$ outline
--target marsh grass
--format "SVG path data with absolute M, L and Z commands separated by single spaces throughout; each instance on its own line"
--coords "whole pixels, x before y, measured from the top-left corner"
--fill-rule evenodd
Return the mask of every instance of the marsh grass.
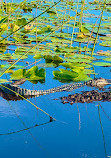
M 98 34 L 100 29 L 103 16 L 103 13 L 106 6 L 106 0 L 104 0 L 104 3 L 103 8 L 101 12 L 101 15 L 99 25 L 97 31 L 96 37 L 94 41 L 93 49 L 91 55 L 92 57 L 95 49 L 95 46 L 97 42 Z

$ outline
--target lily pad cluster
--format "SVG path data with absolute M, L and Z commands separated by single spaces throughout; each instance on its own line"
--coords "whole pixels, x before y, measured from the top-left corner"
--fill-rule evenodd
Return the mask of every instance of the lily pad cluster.
M 8 74 L 12 73 L 11 78 L 17 80 L 23 78 L 32 82 L 41 82 L 45 80 L 45 69 L 40 67 L 52 67 L 57 70 L 53 70 L 54 79 L 57 79 L 62 82 L 79 81 L 86 80 L 90 79 L 89 75 L 96 75 L 95 71 L 92 70 L 98 66 L 111 66 L 111 50 L 110 52 L 111 42 L 110 38 L 111 36 L 111 17 L 104 13 L 110 13 L 110 1 L 106 0 L 106 2 L 101 20 L 97 20 L 100 18 L 95 12 L 103 9 L 104 2 L 96 0 L 90 2 L 86 5 L 84 1 L 79 2 L 67 1 L 54 2 L 52 1 L 34 1 L 28 2 L 24 1 L 19 3 L 6 3 L 4 2 L 0 3 L 0 61 L 1 66 L 0 68 L 1 72 L 5 71 L 9 63 L 14 65 L 14 62 L 19 61 L 18 66 L 16 65 L 11 68 L 11 71 L 6 71 Z M 100 50 L 94 51 L 96 44 L 99 45 L 99 48 L 109 48 L 108 51 L 102 51 Z M 37 62 L 38 66 L 33 67 L 33 63 Z M 32 65 L 32 68 L 27 69 L 30 64 Z M 100 24 L 99 21 L 103 21 Z M 102 55 L 101 61 L 99 61 Z
M 79 67 L 80 68 L 71 69 L 73 70 L 68 70 L 60 69 L 60 71 L 53 71 L 54 79 L 57 79 L 62 82 L 76 81 L 76 82 L 80 81 L 84 81 L 92 79 L 86 75 L 84 70 L 83 69 Z
M 25 79 L 35 84 L 36 83 L 39 81 L 40 82 L 44 82 L 45 80 L 45 69 L 42 68 L 40 69 L 39 70 L 37 66 L 35 66 L 27 70 L 25 69 L 21 69 L 14 71 L 11 75 L 11 80 L 16 80 Z

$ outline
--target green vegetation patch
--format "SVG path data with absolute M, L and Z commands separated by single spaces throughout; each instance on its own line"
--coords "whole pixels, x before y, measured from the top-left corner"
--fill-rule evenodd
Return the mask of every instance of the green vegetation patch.
M 37 82 L 41 80 L 45 80 L 45 69 L 42 68 L 40 69 L 39 70 L 37 66 L 35 66 L 27 70 L 25 69 L 20 69 L 13 72 L 11 76 L 11 80 L 17 80 L 25 78 L 25 79 L 33 82 L 34 80 L 34 84 L 36 80 Z

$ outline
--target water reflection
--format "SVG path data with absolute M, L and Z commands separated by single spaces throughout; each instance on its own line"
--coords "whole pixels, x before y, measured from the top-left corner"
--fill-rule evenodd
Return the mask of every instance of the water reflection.
M 29 130 L 40 126 L 46 125 L 47 124 L 53 122 L 49 120 L 48 122 L 42 123 L 41 124 L 36 124 L 34 126 L 26 127 L 27 128 L 21 129 L 22 130 L 12 131 L 12 132 L 7 132 L 7 133 L 0 133 L 0 136 L 2 136 L 2 135 L 11 135 L 11 134 L 16 134 L 16 133 L 19 133 L 24 131 L 28 131 Z M 53 120 L 54 121 L 54 120 Z
M 106 148 L 105 139 L 103 128 L 101 118 L 99 104 L 98 107 L 99 119 L 101 127 L 102 134 L 103 138 L 104 145 L 105 157 L 107 158 Z
M 80 102 L 81 104 L 83 100 L 82 100 L 84 96 L 84 102 L 89 103 L 89 102 L 98 101 L 111 101 L 111 90 L 108 90 L 108 89 L 103 92 L 92 90 L 94 91 L 87 91 L 80 93 L 82 94 L 78 93 L 64 97 L 60 98 L 64 101 L 71 103 L 71 104 L 74 103 L 74 98 L 76 102 L 76 103 Z M 28 133 L 36 143 L 39 147 L 43 149 L 43 148 L 40 144 L 36 138 L 36 134 L 38 134 L 32 130 L 32 131 L 29 129 L 36 129 L 34 128 L 41 126 L 45 126 L 43 125 L 48 124 L 53 121 L 52 117 L 50 117 L 49 121 L 39 124 L 35 124 L 35 122 L 33 126 L 28 125 L 28 127 L 25 125 L 23 121 L 20 122 L 24 125 L 23 129 L 18 129 L 14 131 L 9 132 L 8 133 L 9 129 L 6 130 L 6 134 L 5 132 L 2 133 L 1 131 L 0 135 L 2 139 L 2 136 L 6 137 L 6 135 L 10 137 L 11 137 L 11 135 L 15 137 L 17 136 L 20 137 L 22 133 L 24 134 L 25 132 L 23 131 L 28 131 L 25 133 Z M 77 119 L 79 124 L 79 132 L 75 133 L 78 135 L 78 133 L 81 133 L 81 135 L 80 135 L 82 139 L 85 139 L 85 136 L 83 131 L 83 119 L 82 117 L 83 113 L 81 111 L 81 107 L 78 106 L 78 103 L 77 105 L 77 109 L 76 113 L 78 114 L 79 119 Z M 107 135 L 104 136 L 103 128 L 104 124 L 100 123 L 102 122 L 101 119 L 103 117 L 100 117 L 100 109 L 98 109 L 97 118 L 99 112 L 99 120 L 98 124 L 100 121 L 99 127 L 101 127 L 102 132 L 102 138 L 100 134 L 99 138 L 102 139 L 103 136 L 102 148 L 104 146 L 103 155 L 105 151 L 105 157 L 107 157 L 108 149 L 106 145 L 107 145 L 107 140 L 105 142 L 105 136 Z M 0 94 L 4 99 L 9 100 L 21 100 L 22 98 L 18 96 L 6 93 L 5 94 L 2 90 L 0 93 Z M 74 134 L 72 131 L 72 125 L 71 123 L 70 128 L 69 125 L 66 125 L 63 130 L 61 128 L 61 131 L 65 133 L 67 136 L 67 134 L 69 131 L 72 132 L 72 134 L 70 137 L 71 140 L 74 136 L 72 135 Z M 66 110 L 65 108 L 64 112 L 66 114 L 62 115 L 64 116 L 64 120 L 62 117 L 63 122 L 65 120 L 66 122 L 65 118 L 67 115 L 67 118 L 70 117 L 67 112 L 68 109 L 69 111 L 69 108 Z M 87 127 L 84 128 L 86 132 L 86 133 L 90 135 L 88 132 L 90 131 L 91 132 Z M 49 128 L 48 125 L 47 125 L 47 129 L 51 130 L 51 132 L 55 132 L 53 130 L 53 127 Z M 88 155 L 87 150 L 82 146 L 79 150 L 83 149 L 87 151 L 83 151 Z M 71 109 L 70 114 L 74 110 L 73 107 L 74 106 L 67 106 L 70 107 Z M 62 125 L 61 124 L 58 128 L 56 127 L 60 133 L 60 129 Z M 94 132 L 95 126 L 94 126 L 90 129 Z M 47 106 L 50 104 L 47 101 L 47 97 L 46 99 L 45 97 Z M 68 122 L 73 122 L 73 120 L 68 120 Z M 55 138 L 53 136 L 54 142 L 54 143 L 56 142 Z M 84 119 L 88 124 L 88 122 L 85 117 Z M 55 101 L 55 105 L 58 102 L 60 101 Z M 105 113 L 104 109 L 100 106 L 101 108 L 104 112 Z M 55 111 L 56 115 L 57 117 L 57 111 Z M 53 107 L 54 106 L 49 106 L 49 108 Z M 58 106 L 58 110 L 60 110 L 59 107 L 61 106 Z M 108 117 L 108 115 L 106 114 L 104 115 Z M 41 144 L 44 146 L 44 145 L 42 142 Z M 94 112 L 92 109 L 90 110 Z M 57 137 L 59 137 L 59 134 L 58 135 Z M 40 135 L 37 136 L 41 137 Z M 37 98 L 38 100 L 40 99 L 38 98 Z M 91 117 L 93 116 L 91 115 L 90 115 Z M 71 131 L 69 130 L 71 128 Z M 91 133 L 92 135 L 94 134 L 92 133 Z M 94 136 L 95 138 L 97 137 L 95 136 Z M 57 139 L 59 140 L 61 138 Z M 79 140 L 78 140 L 78 141 L 82 142 Z M 14 103 L 16 102 L 11 102 Z M 66 109 L 66 106 L 64 106 L 65 107 Z M 14 113 L 13 109 L 12 110 Z M 30 111 L 29 114 L 30 116 Z M 19 135 L 16 134 L 18 133 Z M 85 154 L 84 157 L 86 156 Z M 8 103 L 10 103 L 9 101 Z M 59 116 L 58 118 L 60 118 Z M 76 128 L 75 130 L 77 130 Z M 107 150 L 107 154 L 106 152 Z M 30 99 L 30 96 L 29 97 Z M 57 105 L 56 106 L 57 108 Z M 48 110 L 49 112 L 49 109 Z M 63 109 L 62 110 L 63 112 Z M 97 109 L 96 110 L 97 112 Z M 50 134 L 50 131 L 49 132 Z M 107 139 L 107 136 L 106 138 Z M 104 142 L 104 145 L 103 144 Z M 69 127 L 69 129 L 68 128 Z
M 23 100 L 24 99 L 18 95 L 19 96 L 15 95 L 14 95 L 7 93 L 3 92 L 0 88 L 0 96 L 8 101 L 12 100 L 13 101 Z M 35 96 L 30 97 L 32 96 L 28 96 L 23 98 L 30 98 L 34 97 Z

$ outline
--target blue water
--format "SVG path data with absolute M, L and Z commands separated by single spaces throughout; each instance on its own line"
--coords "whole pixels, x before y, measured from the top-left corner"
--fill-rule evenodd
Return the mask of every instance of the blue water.
M 28 157 L 26 158 L 35 157 L 41 158 L 50 157 L 52 158 L 61 157 L 79 158 L 84 157 L 92 158 L 96 157 L 99 158 L 103 158 L 107 155 L 111 155 L 111 149 L 110 151 L 111 143 L 111 121 L 107 118 L 100 106 L 98 112 L 98 105 L 100 104 L 109 117 L 111 118 L 111 113 L 110 102 L 103 102 L 83 103 L 85 104 L 80 103 L 71 105 L 69 104 L 62 104 L 60 100 L 53 100 L 65 95 L 72 94 L 76 92 L 80 92 L 80 88 L 76 90 L 72 92 L 57 93 L 30 99 L 31 103 L 32 102 L 42 109 L 47 112 L 53 117 L 57 119 L 57 121 L 51 122 L 49 124 L 49 117 L 40 111 L 30 104 L 23 100 L 19 101 L 11 101 L 9 102 L 0 97 L 1 102 L 0 103 L 0 134 L 5 133 L 15 132 L 30 127 L 32 127 L 37 124 L 41 124 L 46 123 L 45 125 L 41 125 L 33 128 L 29 130 L 19 132 L 14 134 L 6 135 L 0 135 L 0 152 L 2 158 L 11 157 L 11 158 L 18 157 L 16 158 L 23 157 Z M 104 68 L 104 71 L 109 71 L 109 68 Z M 51 85 L 44 84 L 43 87 L 47 87 Z M 109 74 L 107 73 L 105 78 L 108 78 Z M 86 90 L 85 86 L 81 90 Z M 51 86 L 52 86 L 56 83 L 53 82 Z M 45 83 L 51 83 L 49 77 L 49 82 Z M 89 87 L 87 90 L 92 90 Z M 101 120 L 102 124 L 100 122 L 100 118 L 101 116 Z M 99 113 L 101 114 L 99 118 Z M 104 133 L 104 137 L 103 135 L 102 131 Z
M 92 90 L 92 87 L 83 87 L 72 92 L 61 92 L 52 94 L 29 99 L 31 102 L 43 110 L 56 119 L 56 121 L 50 122 L 50 118 L 44 113 L 37 109 L 32 105 L 25 100 L 15 101 L 7 101 L 0 96 L 0 157 L 3 158 L 59 158 L 105 158 L 111 155 L 111 102 L 104 102 L 82 103 L 76 103 L 72 105 L 68 104 L 63 104 L 59 98 L 63 96 L 68 96 L 68 94 L 72 94 L 87 90 Z M 30 89 L 48 89 L 54 87 L 59 86 L 63 84 L 58 81 L 53 79 L 52 70 L 55 70 L 59 68 L 46 68 L 46 79 L 44 84 L 40 84 L 34 85 L 27 81 L 21 86 Z M 111 67 L 94 67 L 96 73 L 98 73 L 97 77 L 101 77 L 111 79 Z M 101 49 L 105 51 L 106 49 L 111 50 L 110 48 L 102 47 L 97 44 L 95 50 L 95 52 Z M 32 62 L 32 58 L 28 61 Z M 8 48 L 12 48 L 11 46 Z

